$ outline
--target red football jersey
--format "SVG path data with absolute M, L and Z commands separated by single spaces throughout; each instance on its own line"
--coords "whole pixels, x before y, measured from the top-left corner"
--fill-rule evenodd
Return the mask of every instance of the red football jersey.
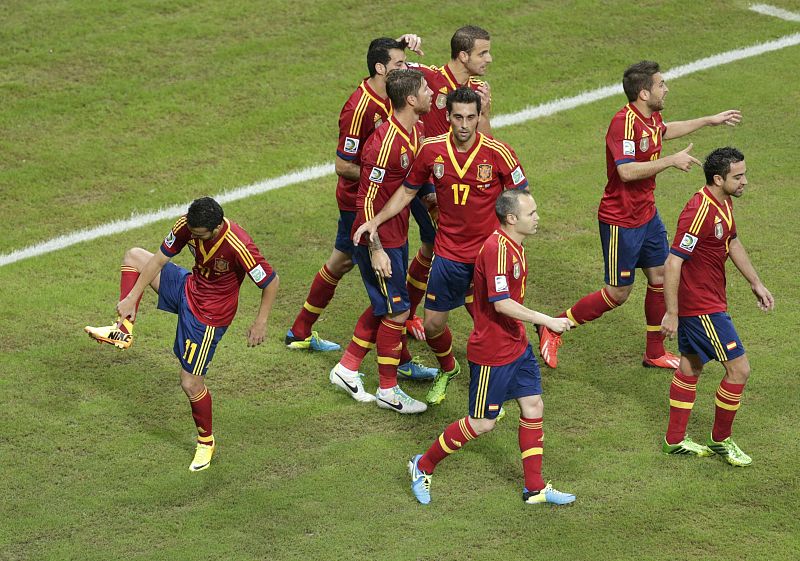
M 365 78 L 342 108 L 339 119 L 339 138 L 337 148 L 337 155 L 344 160 L 361 165 L 361 154 L 366 141 L 376 128 L 388 120 L 391 108 L 389 100 L 381 97 L 370 88 Z M 336 190 L 337 202 L 340 210 L 349 211 L 356 211 L 356 199 L 359 182 L 339 177 Z
M 226 219 L 217 239 L 205 241 L 192 238 L 185 215 L 179 218 L 161 245 L 161 252 L 169 258 L 176 256 L 187 244 L 195 259 L 195 264 L 185 286 L 188 305 L 196 318 L 207 325 L 221 327 L 229 325 L 234 318 L 238 305 L 238 296 L 240 287 L 247 273 L 259 288 L 265 288 L 275 276 L 273 269 L 263 257 L 249 235 L 237 224 Z
M 493 366 L 507 365 L 517 359 L 527 349 L 528 339 L 523 322 L 498 313 L 493 303 L 510 297 L 522 305 L 524 299 L 527 270 L 524 248 L 505 235 L 502 230 L 496 229 L 486 240 L 482 247 L 475 263 L 474 276 L 474 303 L 473 307 L 474 327 L 467 344 L 467 357 L 469 361 L 482 365 Z
M 448 65 L 441 67 L 432 66 L 416 63 L 408 63 L 409 68 L 420 70 L 423 74 L 433 94 L 432 104 L 430 112 L 421 116 L 427 137 L 437 136 L 446 133 L 450 130 L 450 124 L 446 117 L 446 99 L 448 93 L 464 85 L 476 91 L 485 82 L 476 77 L 470 77 L 466 84 L 459 84 Z
M 439 210 L 438 227 L 434 249 L 435 254 L 461 263 L 473 263 L 483 242 L 499 224 L 495 214 L 495 202 L 502 190 L 512 188 L 526 188 L 528 184 L 525 174 L 514 152 L 508 145 L 479 133 L 471 149 L 463 153 L 456 150 L 451 132 L 443 135 L 425 140 L 404 185 L 417 189 L 432 179 L 435 185 Z
M 627 228 L 634 228 L 647 223 L 656 213 L 654 193 L 655 187 L 655 176 L 627 183 L 622 181 L 617 170 L 618 165 L 631 162 L 645 162 L 657 160 L 660 156 L 666 127 L 659 112 L 655 112 L 648 120 L 631 104 L 627 104 L 615 115 L 611 122 L 606 135 L 607 184 L 599 207 L 598 216 L 602 222 Z
M 423 125 L 419 120 L 411 131 L 406 131 L 393 115 L 368 140 L 362 152 L 361 175 L 357 199 L 357 214 L 353 226 L 352 233 L 367 220 L 373 218 L 385 205 L 397 189 L 401 187 L 414 161 L 423 137 Z M 399 214 L 384 223 L 377 229 L 383 246 L 387 248 L 402 247 L 407 241 L 409 208 L 405 207 Z M 367 238 L 362 238 L 359 245 L 367 245 Z
M 736 227 L 732 210 L 732 201 L 729 196 L 723 201 L 717 201 L 705 185 L 701 190 L 690 199 L 680 215 L 671 253 L 686 260 L 682 266 L 679 290 L 679 316 L 695 316 L 727 311 L 725 264 L 728 256 L 730 240 L 736 238 Z

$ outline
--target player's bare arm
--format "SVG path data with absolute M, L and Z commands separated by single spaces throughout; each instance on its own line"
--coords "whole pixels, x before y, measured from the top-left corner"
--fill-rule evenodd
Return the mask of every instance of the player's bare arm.
M 724 111 L 720 113 L 691 120 L 671 122 L 666 124 L 667 128 L 664 137 L 665 140 L 679 138 L 706 126 L 716 126 L 724 124 L 728 126 L 735 126 L 740 123 L 742 119 L 742 113 L 738 110 L 733 109 Z
M 758 301 L 758 307 L 765 312 L 774 309 L 774 299 L 768 289 L 764 286 L 751 262 L 747 253 L 743 245 L 737 237 L 729 243 L 729 257 L 743 276 L 750 284 L 752 290 Z
M 665 263 L 664 286 L 664 294 L 666 311 L 661 323 L 661 333 L 671 340 L 675 336 L 678 326 L 678 292 L 681 270 L 684 260 L 675 255 L 669 254 Z
M 619 175 L 623 182 L 627 182 L 639 180 L 651 177 L 667 169 L 673 167 L 687 173 L 693 165 L 703 165 L 700 161 L 695 158 L 689 153 L 693 147 L 692 142 L 684 150 L 657 160 L 649 162 L 631 162 L 618 165 L 617 168 Z
M 338 177 L 339 176 L 352 181 L 358 181 L 360 177 L 360 166 L 352 162 L 343 159 L 337 155 L 335 161 L 335 171 Z
M 157 250 L 144 266 L 137 281 L 127 296 L 116 305 L 116 309 L 121 321 L 123 319 L 128 318 L 135 321 L 136 309 L 136 304 L 146 288 L 160 272 L 170 259 L 159 250 Z
M 279 277 L 276 275 L 272 280 L 262 291 L 262 295 L 258 312 L 253 324 L 249 327 L 246 334 L 249 348 L 259 345 L 265 340 L 269 316 L 277 295 L 279 284 Z
M 398 189 L 380 211 L 371 219 L 360 226 L 356 231 L 353 237 L 354 244 L 358 244 L 362 238 L 364 234 L 369 233 L 370 240 L 374 240 L 379 226 L 396 215 L 411 202 L 416 195 L 417 191 L 404 186 L 402 189 Z
M 559 334 L 571 329 L 571 322 L 566 318 L 555 318 L 530 309 L 510 298 L 508 298 L 494 302 L 494 307 L 497 312 L 510 318 L 528 322 L 535 325 L 542 325 Z

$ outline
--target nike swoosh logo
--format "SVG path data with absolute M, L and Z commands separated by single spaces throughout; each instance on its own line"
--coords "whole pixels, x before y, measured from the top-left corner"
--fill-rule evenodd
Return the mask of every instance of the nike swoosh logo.
M 378 398 L 378 400 L 388 405 L 394 409 L 398 411 L 402 411 L 403 407 L 402 403 L 397 403 L 397 404 Z
M 335 373 L 337 377 L 341 380 L 350 391 L 354 394 L 358 393 L 358 389 L 356 386 L 352 386 L 346 381 L 337 373 Z

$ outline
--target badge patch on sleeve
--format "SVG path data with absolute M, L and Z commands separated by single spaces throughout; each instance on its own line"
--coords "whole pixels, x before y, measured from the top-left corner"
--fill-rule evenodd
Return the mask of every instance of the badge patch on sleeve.
M 357 154 L 358 150 L 360 139 L 351 137 L 346 137 L 344 144 L 344 152 L 350 154 Z
M 525 177 L 523 172 L 521 168 L 518 166 L 512 171 L 511 175 L 514 185 L 518 185 L 524 181 Z
M 623 140 L 623 155 L 630 156 L 635 156 L 635 142 L 631 140 Z
M 685 233 L 683 238 L 680 244 L 680 248 L 689 252 L 692 252 L 696 245 L 698 238 L 688 233 Z
M 494 277 L 495 285 L 495 292 L 508 292 L 508 286 L 507 277 L 504 275 L 498 275 Z
M 373 167 L 369 177 L 369 181 L 376 183 L 382 183 L 385 175 L 385 169 L 377 167 Z
M 266 277 L 266 273 L 263 268 L 261 264 L 259 264 L 251 270 L 250 269 L 249 274 L 255 283 L 259 283 Z
M 167 247 L 172 248 L 173 245 L 176 240 L 176 239 L 175 235 L 173 231 L 170 231 L 167 237 L 165 238 L 164 243 Z

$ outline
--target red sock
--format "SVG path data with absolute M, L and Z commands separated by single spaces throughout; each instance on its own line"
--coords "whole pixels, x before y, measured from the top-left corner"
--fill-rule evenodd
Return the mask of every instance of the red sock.
M 344 367 L 357 372 L 365 356 L 374 347 L 380 323 L 380 319 L 374 315 L 372 306 L 369 306 L 362 314 L 358 320 L 355 327 L 353 336 L 340 362 Z
M 397 366 L 399 365 L 402 346 L 402 333 L 405 325 L 385 318 L 382 318 L 378 330 L 376 345 L 380 389 L 386 389 L 391 388 L 397 385 Z
M 402 331 L 402 339 L 401 337 L 402 346 L 400 358 L 400 364 L 405 364 L 411 361 L 412 357 L 408 348 L 408 344 L 407 329 L 404 327 Z
M 445 325 L 445 329 L 439 334 L 432 337 L 426 337 L 426 341 L 428 345 L 434 353 L 439 363 L 441 369 L 446 372 L 452 371 L 455 367 L 455 361 L 452 349 L 452 336 L 449 328 Z
M 712 433 L 712 439 L 717 442 L 720 442 L 731 435 L 733 422 L 740 405 L 742 395 L 745 384 L 733 384 L 727 381 L 723 378 L 717 390 L 715 402 L 715 418 Z
M 410 302 L 410 318 L 415 315 L 417 307 L 424 297 L 427 286 L 427 282 L 431 266 L 431 260 L 422 254 L 422 249 L 420 249 L 409 266 L 407 276 L 407 286 Z
M 120 289 L 120 301 L 128 295 L 138 279 L 140 275 L 140 272 L 132 266 L 123 265 L 121 266 Z M 119 328 L 123 331 L 128 332 L 129 330 L 126 325 L 121 324 Z M 136 303 L 136 311 L 138 314 L 138 309 L 141 299 L 141 295 Z
M 315 276 L 311 286 L 306 300 L 291 329 L 294 336 L 300 339 L 305 339 L 311 335 L 311 328 L 333 297 L 339 281 L 342 277 L 337 277 L 330 272 L 325 264 Z
M 569 318 L 575 326 L 597 319 L 606 312 L 620 306 L 617 302 L 611 298 L 604 289 L 590 294 L 582 298 L 560 316 Z
M 205 386 L 203 390 L 196 395 L 189 398 L 194 419 L 198 433 L 198 442 L 206 443 L 210 442 L 213 433 L 212 428 L 212 401 L 210 392 Z
M 696 386 L 698 378 L 694 378 L 686 375 L 679 370 L 676 370 L 671 383 L 669 391 L 669 399 L 670 405 L 669 422 L 666 437 L 667 444 L 676 444 L 680 442 L 684 439 L 688 422 L 696 397 Z
M 644 304 L 647 327 L 646 340 L 646 356 L 649 358 L 659 358 L 665 354 L 664 341 L 664 335 L 661 334 L 661 322 L 666 311 L 663 284 L 655 285 L 648 284 Z
M 521 452 L 525 484 L 528 491 L 539 491 L 545 487 L 545 483 L 542 478 L 543 440 L 543 420 L 541 417 L 537 418 L 528 418 L 520 417 L 518 433 L 519 447 Z
M 466 442 L 475 438 L 478 436 L 470 425 L 468 416 L 461 419 L 448 425 L 444 431 L 432 444 L 419 460 L 418 465 L 419 469 L 425 473 L 432 474 L 437 464 L 447 456 L 459 450 Z

